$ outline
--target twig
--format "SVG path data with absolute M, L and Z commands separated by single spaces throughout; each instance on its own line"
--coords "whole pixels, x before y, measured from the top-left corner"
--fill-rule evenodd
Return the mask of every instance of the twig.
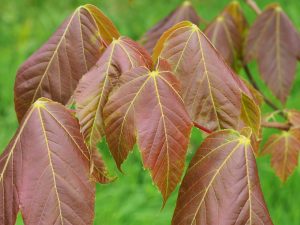
M 255 1 L 256 0 L 245 0 L 246 4 L 248 4 L 257 15 L 261 14 L 261 9 L 260 9 Z
M 194 126 L 201 130 L 202 131 L 203 131 L 209 134 L 213 132 L 213 131 L 210 130 L 204 127 L 196 122 L 193 122 Z
M 262 127 L 267 128 L 273 128 L 283 130 L 289 130 L 291 126 L 289 123 L 285 123 L 273 122 L 262 122 Z
M 267 98 L 259 88 L 248 66 L 246 65 L 244 65 L 244 70 L 248 79 L 249 79 L 249 81 L 254 88 L 258 91 L 259 91 L 263 98 L 266 104 L 270 106 L 273 109 L 279 111 L 281 111 L 280 108 L 275 105 L 272 101 Z M 284 116 L 282 112 L 280 113 L 278 113 L 282 116 Z

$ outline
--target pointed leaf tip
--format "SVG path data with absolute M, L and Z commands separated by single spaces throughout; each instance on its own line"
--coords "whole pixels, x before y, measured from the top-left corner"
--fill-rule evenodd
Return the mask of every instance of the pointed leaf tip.
M 14 96 L 15 108 L 19 122 L 21 121 L 26 112 L 35 101 L 40 97 L 46 97 L 63 104 L 67 104 L 71 97 L 76 87 L 79 80 L 96 62 L 106 47 L 111 41 L 113 37 L 118 37 L 119 35 L 115 27 L 109 19 L 97 8 L 91 5 L 85 5 L 77 8 L 62 24 L 58 29 L 42 47 L 38 50 L 27 60 L 23 64 L 18 70 L 15 83 L 14 92 Z M 67 47 L 72 45 L 72 48 Z
M 206 28 L 204 32 L 229 65 L 236 69 L 239 67 L 239 62 L 238 60 L 242 59 L 242 51 L 244 40 L 244 34 L 248 24 L 245 17 L 243 12 L 238 2 L 231 2 Z
M 203 22 L 203 20 L 201 19 L 192 5 L 190 1 L 185 1 L 173 11 L 166 17 L 160 21 L 154 26 L 142 37 L 141 41 L 145 47 L 148 51 L 148 52 L 152 54 L 154 48 L 157 42 L 163 33 L 176 24 L 183 21 L 190 21 L 193 23 L 198 25 L 198 24 Z

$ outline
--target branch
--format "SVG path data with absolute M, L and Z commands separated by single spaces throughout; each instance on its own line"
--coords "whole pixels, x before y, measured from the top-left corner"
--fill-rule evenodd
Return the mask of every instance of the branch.
M 286 130 L 286 131 L 290 129 L 291 125 L 288 123 L 271 122 L 270 122 L 262 122 L 262 127 L 267 128 L 273 128 L 282 130 Z
M 204 132 L 209 134 L 213 132 L 213 131 L 210 130 L 204 127 L 196 122 L 193 122 L 194 126 L 201 130 L 201 131 L 205 131 Z
M 256 0 L 245 0 L 246 4 L 248 4 L 257 15 L 261 14 L 261 9 L 260 9 L 255 1 Z
M 259 88 L 248 66 L 247 65 L 243 65 L 245 66 L 243 67 L 247 77 L 249 80 L 249 81 L 254 88 L 258 91 L 259 91 L 263 98 L 266 104 L 270 106 L 272 109 L 276 110 L 281 111 L 280 108 L 275 105 L 272 101 L 267 98 Z M 282 116 L 285 116 L 281 113 L 278 113 Z

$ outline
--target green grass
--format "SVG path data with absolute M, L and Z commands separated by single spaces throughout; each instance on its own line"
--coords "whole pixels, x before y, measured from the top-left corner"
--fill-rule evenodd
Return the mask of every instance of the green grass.
M 32 53 L 45 42 L 67 15 L 68 16 L 77 5 L 88 3 L 84 1 L 58 0 L 1 0 L 0 27 L 0 144 L 0 149 L 4 149 L 18 126 L 14 110 L 13 97 L 13 87 L 16 71 L 21 63 Z M 129 157 L 122 167 L 125 174 L 119 174 L 108 152 L 107 145 L 103 141 L 99 146 L 113 174 L 118 175 L 118 179 L 113 183 L 108 185 L 97 185 L 95 216 L 95 225 L 165 225 L 170 223 L 177 195 L 177 191 L 173 193 L 171 197 L 162 211 L 162 198 L 150 179 L 149 172 L 143 169 L 137 148 Z M 176 0 L 134 0 L 130 3 L 125 0 L 91 0 L 90 2 L 100 7 L 114 22 L 122 34 L 132 38 L 137 39 L 156 22 L 182 1 Z M 258 158 L 259 173 L 265 198 L 275 225 L 300 225 L 300 181 L 300 168 L 298 168 L 285 184 L 280 183 L 269 164 L 269 157 Z M 211 20 L 229 2 L 226 0 L 204 0 L 193 2 L 200 15 L 207 20 Z M 300 0 L 281 0 L 282 6 L 298 28 L 300 27 Z M 300 67 L 297 74 L 297 79 L 286 107 L 300 109 Z M 200 133 L 194 130 L 189 150 L 189 159 L 202 140 Z M 243 4 L 245 11 L 250 22 L 255 18 L 255 14 Z M 255 73 L 255 77 L 259 80 L 256 64 L 252 63 L 251 68 Z M 260 82 L 259 86 L 266 91 L 267 95 L 275 100 L 271 95 L 264 84 Z M 259 1 L 261 8 L 272 1 L 265 0 Z M 265 130 L 263 135 L 268 136 L 275 130 Z M 19 217 L 17 225 L 23 224 Z M 268 108 L 264 106 L 263 111 L 268 112 Z

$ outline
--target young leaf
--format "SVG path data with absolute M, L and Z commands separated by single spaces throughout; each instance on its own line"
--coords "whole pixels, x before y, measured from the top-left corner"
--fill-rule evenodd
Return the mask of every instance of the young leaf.
M 72 14 L 60 27 L 44 45 L 37 51 L 22 65 L 18 71 L 15 84 L 15 107 L 19 121 L 20 121 L 32 103 L 40 97 L 46 97 L 64 104 L 68 102 L 74 91 L 80 78 L 93 66 L 101 55 L 103 51 L 113 38 L 119 38 L 118 32 L 110 20 L 98 9 L 94 6 L 90 5 L 85 5 L 77 8 Z
M 208 130 L 213 130 L 225 128 L 236 128 L 239 124 L 241 108 L 241 93 L 243 92 L 250 96 L 249 90 L 243 83 L 226 64 L 197 26 L 189 22 L 185 21 L 174 26 L 165 33 L 158 42 L 155 48 L 153 56 L 155 61 L 159 56 L 168 60 L 182 85 L 182 96 L 189 113 L 193 121 L 205 126 Z
M 248 23 L 243 11 L 243 10 L 239 2 L 235 0 L 234 0 L 225 8 L 224 12 L 225 12 L 231 16 L 235 22 L 238 28 L 240 34 L 243 34 L 248 27 Z
M 260 136 L 261 118 L 261 114 L 260 109 L 256 103 L 253 100 L 243 93 L 242 94 L 242 106 L 241 117 L 245 124 L 251 128 L 252 128 L 253 131 L 256 137 L 258 137 Z
M 208 26 L 205 30 L 205 34 L 220 53 L 229 65 L 235 66 L 236 60 L 241 58 L 242 54 L 243 39 L 243 35 L 246 27 L 247 27 L 247 23 L 241 8 L 238 2 L 233 2 L 228 5 L 220 15 L 211 23 Z
M 300 42 L 299 35 L 292 23 L 279 5 L 273 4 L 266 8 L 266 10 L 260 15 L 258 17 L 252 27 L 250 28 L 246 43 L 245 54 L 245 63 L 247 63 L 253 59 L 257 60 L 262 78 L 273 93 L 282 103 L 286 102 L 288 96 L 294 80 L 297 61 L 297 57 L 299 56 Z
M 79 129 L 79 124 L 72 114 L 63 106 L 50 100 L 42 98 L 35 102 L 24 117 L 18 130 L 14 137 L 0 158 L 1 178 L 1 209 L 1 217 L 4 225 L 13 225 L 19 205 L 26 225 L 38 225 L 41 221 L 45 224 L 92 224 L 94 214 L 93 210 L 94 204 L 94 186 L 89 180 L 89 154 Z
M 244 79 L 243 80 L 244 84 L 246 85 L 253 98 L 253 99 L 258 106 L 260 106 L 264 103 L 264 99 L 261 93 L 250 84 L 249 81 L 248 81 Z
M 262 151 L 263 154 L 272 154 L 271 164 L 275 171 L 278 177 L 284 182 L 288 177 L 288 176 L 292 174 L 298 163 L 298 157 L 300 149 L 300 129 L 292 129 L 288 131 L 284 131 L 280 134 L 275 134 L 271 136 L 265 145 Z
M 221 224 L 236 225 L 253 224 L 271 225 L 273 224 L 269 215 L 263 196 L 260 185 L 255 159 L 249 138 L 244 136 L 233 130 L 224 130 L 212 134 L 206 138 L 192 160 L 179 191 L 179 195 L 175 211 L 171 225 L 177 225 L 181 224 L 190 225 L 198 225 L 203 224 L 210 225 Z
M 81 130 L 84 135 L 87 144 L 90 149 L 96 148 L 97 141 L 98 143 L 104 135 L 103 108 L 107 100 L 108 96 L 114 85 L 118 85 L 120 75 L 134 67 L 143 66 L 151 67 L 152 62 L 150 57 L 146 51 L 137 44 L 128 38 L 122 36 L 121 38 L 114 40 L 93 68 L 81 79 L 75 92 L 76 112 L 81 126 Z
M 185 109 L 184 104 L 179 94 L 179 84 L 176 78 L 170 71 L 169 65 L 164 61 L 160 61 L 155 71 L 151 71 L 144 67 L 136 68 L 121 76 L 123 85 L 110 97 L 108 102 L 104 109 L 105 124 L 107 139 L 111 151 L 119 167 L 126 158 L 136 141 L 135 130 L 137 129 L 138 144 L 141 151 L 144 164 L 146 168 L 150 169 L 154 182 L 159 188 L 163 196 L 165 202 L 180 180 L 183 170 L 191 126 L 191 121 Z
M 149 53 L 152 53 L 154 47 L 156 43 L 163 33 L 174 25 L 178 23 L 186 20 L 198 25 L 201 20 L 196 11 L 193 7 L 189 1 L 184 1 L 183 4 L 170 13 L 167 17 L 162 20 L 152 28 L 143 36 L 141 41 L 142 43 Z
M 300 111 L 294 110 L 288 110 L 287 114 L 289 122 L 291 123 L 294 128 L 300 128 Z

